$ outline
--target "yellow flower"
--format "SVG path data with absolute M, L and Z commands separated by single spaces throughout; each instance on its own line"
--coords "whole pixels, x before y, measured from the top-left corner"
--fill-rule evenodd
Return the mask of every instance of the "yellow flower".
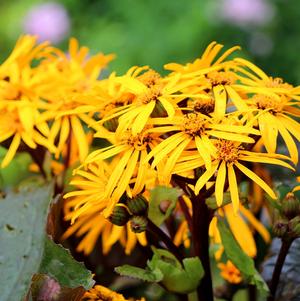
M 149 132 L 155 132 L 165 136 L 168 132 L 173 134 L 166 138 L 149 153 L 147 157 L 147 161 L 154 156 L 154 160 L 150 166 L 155 167 L 161 160 L 166 159 L 166 162 L 162 172 L 163 172 L 165 178 L 169 179 L 174 167 L 184 151 L 192 150 L 196 149 L 204 162 L 207 169 L 211 169 L 212 160 L 216 155 L 217 150 L 211 138 L 220 138 L 232 141 L 238 141 L 246 143 L 252 143 L 256 140 L 246 135 L 250 134 L 257 135 L 260 133 L 251 127 L 243 124 L 237 120 L 230 120 L 230 118 L 222 122 L 216 122 L 214 118 L 196 112 L 194 113 L 189 113 L 180 116 L 176 116 L 170 120 L 166 118 L 157 118 L 153 119 L 153 124 L 157 126 L 149 129 Z
M 11 54 L 0 67 L 0 142 L 8 141 L 4 143 L 8 148 L 6 155 L 1 164 L 1 168 L 7 166 L 13 158 L 17 150 L 23 141 L 28 148 L 34 149 L 40 144 L 52 152 L 56 151 L 54 145 L 43 136 L 48 136 L 49 130 L 47 123 L 39 121 L 41 98 L 39 90 L 47 81 L 47 76 L 30 66 L 33 59 L 38 59 L 43 55 L 47 55 L 49 50 L 45 43 L 35 47 L 36 37 L 25 36 L 20 38 Z
M 123 76 L 118 77 L 112 76 L 110 79 L 114 86 L 118 86 L 124 95 L 133 95 L 130 102 L 125 106 L 119 106 L 113 109 L 102 122 L 117 117 L 119 125 L 116 132 L 122 133 L 130 127 L 133 134 L 138 134 L 145 128 L 150 117 L 165 116 L 173 117 L 177 108 L 177 104 L 185 98 L 191 95 L 181 92 L 183 89 L 195 83 L 195 79 L 184 80 L 180 82 L 180 74 L 171 75 L 161 79 L 157 74 L 150 70 L 139 76 L 134 75 L 130 72 Z
M 220 51 L 223 47 L 224 46 L 215 42 L 213 42 L 209 44 L 209 45 L 206 49 L 201 57 L 202 58 L 197 58 L 194 62 L 190 63 L 185 64 L 187 65 L 182 65 L 175 63 L 171 63 L 164 65 L 165 69 L 178 72 L 185 74 L 197 72 L 197 71 L 205 69 L 212 70 L 208 67 L 216 66 L 218 67 L 218 66 L 222 64 L 227 57 L 235 51 L 240 49 L 240 47 L 239 46 L 235 46 L 229 49 L 217 59 L 216 58 Z
M 48 138 L 51 144 L 58 140 L 56 155 L 57 159 L 71 136 L 74 136 L 79 149 L 79 156 L 81 163 L 88 154 L 88 143 L 83 124 L 90 124 L 95 122 L 92 117 L 96 110 L 97 99 L 95 95 L 94 87 L 97 85 L 100 72 L 113 57 L 113 55 L 105 56 L 101 53 L 97 55 L 87 58 L 88 52 L 88 48 L 84 47 L 79 48 L 78 43 L 76 39 L 71 39 L 69 46 L 69 56 L 54 48 L 55 55 L 43 61 L 40 67 L 44 72 L 48 73 L 52 80 L 58 86 L 50 91 L 44 91 L 43 97 L 46 101 L 44 105 L 45 110 L 41 113 L 40 121 L 51 121 L 51 126 Z
M 280 78 L 275 78 L 268 76 L 265 72 L 255 65 L 247 60 L 240 58 L 236 58 L 234 61 L 237 63 L 234 68 L 238 72 L 236 75 L 240 82 L 240 84 L 235 85 L 234 88 L 249 93 L 254 93 L 271 95 L 275 95 L 283 96 L 289 99 L 295 99 L 300 100 L 299 89 L 295 88 L 291 85 L 285 82 Z
M 245 102 L 233 87 L 236 83 L 238 78 L 235 73 L 230 70 L 237 64 L 232 61 L 223 62 L 231 53 L 241 48 L 237 46 L 233 47 L 228 50 L 219 58 L 214 62 L 218 53 L 222 49 L 223 45 L 212 42 L 207 48 L 201 58 L 196 60 L 192 63 L 189 63 L 184 66 L 177 64 L 169 64 L 165 65 L 166 69 L 175 71 L 187 77 L 197 78 L 197 82 L 191 87 L 191 91 L 202 92 L 202 98 L 200 95 L 200 105 L 203 100 L 205 104 L 208 98 L 211 107 L 211 102 L 214 102 L 214 115 L 221 119 L 225 115 L 228 102 L 232 102 L 239 111 L 244 112 L 248 110 L 247 106 Z
M 30 66 L 33 59 L 39 59 L 45 56 L 48 56 L 50 51 L 51 51 L 51 47 L 47 47 L 49 42 L 46 42 L 36 45 L 37 41 L 37 36 L 25 35 L 19 38 L 13 50 L 7 59 L 1 64 L 0 69 L 0 78 L 6 77 L 7 73 L 12 71 L 17 65 L 20 69 L 26 66 Z
M 116 203 L 121 199 L 122 195 L 126 192 L 129 197 L 135 196 L 143 190 L 146 184 L 145 182 L 145 178 L 153 175 L 153 171 L 149 171 L 149 164 L 144 163 L 149 149 L 153 149 L 161 140 L 157 134 L 144 131 L 136 135 L 133 134 L 129 129 L 128 131 L 119 136 L 116 137 L 116 144 L 92 152 L 86 159 L 82 166 L 95 162 L 100 165 L 102 161 L 115 156 L 113 162 L 115 167 L 107 181 L 107 185 L 103 194 L 105 198 L 110 200 L 103 213 L 106 217 L 110 215 Z
M 279 165 L 292 169 L 293 169 L 290 165 L 279 159 L 288 159 L 288 157 L 282 155 L 251 152 L 243 149 L 242 143 L 219 139 L 215 144 L 217 151 L 217 155 L 213 161 L 211 168 L 206 170 L 198 179 L 195 186 L 195 193 L 198 194 L 208 181 L 213 180 L 215 184 L 215 195 L 218 206 L 221 206 L 223 202 L 223 197 L 226 180 L 227 179 L 234 210 L 237 211 L 239 206 L 239 199 L 238 186 L 235 172 L 235 168 L 255 182 L 275 200 L 276 196 L 272 189 L 258 176 L 252 171 L 240 162 L 252 162 L 267 163 Z M 186 169 L 186 165 L 191 163 L 187 161 L 178 164 L 173 173 L 179 173 L 184 169 Z M 193 164 L 194 159 L 190 162 Z
M 249 100 L 249 104 L 255 109 L 257 113 L 256 117 L 258 126 L 262 137 L 263 143 L 269 153 L 273 153 L 276 151 L 278 134 L 280 134 L 284 141 L 287 147 L 294 164 L 297 164 L 298 160 L 298 149 L 292 137 L 293 135 L 300 142 L 300 124 L 288 115 L 300 116 L 300 110 L 294 106 L 296 103 L 284 96 L 260 94 L 256 94 Z
M 230 283 L 234 284 L 238 284 L 242 281 L 242 277 L 240 272 L 231 261 L 227 260 L 226 264 L 222 263 L 218 263 L 218 268 L 220 269 L 220 273 L 223 278 Z

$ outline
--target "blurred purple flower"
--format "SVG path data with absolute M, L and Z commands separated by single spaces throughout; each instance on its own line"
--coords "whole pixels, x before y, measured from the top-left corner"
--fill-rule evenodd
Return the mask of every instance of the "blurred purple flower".
M 70 30 L 70 20 L 67 12 L 63 5 L 53 2 L 49 2 L 34 6 L 31 10 L 29 10 L 24 20 L 24 31 L 29 34 L 38 35 L 39 41 L 43 41 L 47 40 L 53 43 L 57 43 L 63 40 L 68 34 Z
M 270 3 L 265 0 L 221 0 L 221 13 L 223 18 L 227 21 L 234 24 L 244 26 L 251 25 L 263 25 L 268 23 L 273 18 L 274 14 L 274 6 Z

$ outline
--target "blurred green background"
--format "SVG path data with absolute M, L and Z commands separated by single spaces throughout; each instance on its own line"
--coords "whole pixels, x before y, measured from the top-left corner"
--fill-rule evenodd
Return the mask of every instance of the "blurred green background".
M 228 48 L 237 44 L 243 47 L 242 56 L 250 58 L 271 75 L 283 77 L 287 81 L 293 84 L 300 83 L 300 0 L 178 0 L 174 1 L 168 0 L 60 0 L 54 2 L 35 0 L 0 0 L 0 56 L 1 60 L 5 59 L 19 35 L 25 32 L 38 33 L 42 39 L 49 39 L 56 45 L 66 50 L 68 37 L 73 36 L 79 39 L 81 44 L 87 45 L 93 54 L 99 51 L 106 53 L 116 52 L 117 58 L 111 65 L 111 69 L 116 70 L 119 74 L 125 71 L 132 65 L 148 65 L 161 72 L 165 63 L 174 61 L 182 63 L 191 61 L 201 54 L 206 45 L 215 40 L 223 44 Z

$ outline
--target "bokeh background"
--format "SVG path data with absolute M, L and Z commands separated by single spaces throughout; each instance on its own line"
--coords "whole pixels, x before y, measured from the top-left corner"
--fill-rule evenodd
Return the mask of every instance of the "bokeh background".
M 106 53 L 116 52 L 117 58 L 109 67 L 120 74 L 133 65 L 148 65 L 162 73 L 164 63 L 176 61 L 182 63 L 192 60 L 201 54 L 206 45 L 214 40 L 224 44 L 228 48 L 237 44 L 243 46 L 242 55 L 249 58 L 267 71 L 270 75 L 283 77 L 287 81 L 293 84 L 300 83 L 300 0 L 292 0 L 159 0 L 58 0 L 54 2 L 37 0 L 0 0 L 0 59 L 3 60 L 8 54 L 19 35 L 23 33 L 39 34 L 41 40 L 49 40 L 57 46 L 67 49 L 67 41 L 70 36 L 74 36 L 91 49 L 92 53 L 99 51 Z

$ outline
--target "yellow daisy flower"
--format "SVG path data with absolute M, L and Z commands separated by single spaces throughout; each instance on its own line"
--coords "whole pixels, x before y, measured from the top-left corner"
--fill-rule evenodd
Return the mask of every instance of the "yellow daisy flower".
M 251 107 L 255 108 L 256 118 L 253 120 L 256 121 L 261 134 L 263 143 L 269 153 L 273 153 L 276 151 L 278 134 L 280 134 L 286 145 L 294 164 L 297 164 L 298 160 L 298 149 L 292 137 L 293 135 L 300 142 L 300 124 L 289 115 L 300 116 L 300 110 L 294 106 L 298 104 L 284 96 L 260 94 L 255 94 L 248 102 Z
M 88 143 L 83 124 L 89 124 L 94 123 L 93 115 L 96 111 L 97 100 L 93 89 L 97 82 L 101 71 L 113 57 L 113 55 L 105 56 L 101 53 L 97 55 L 87 58 L 88 52 L 88 48 L 84 47 L 79 48 L 77 40 L 71 38 L 69 46 L 69 56 L 57 49 L 52 57 L 42 62 L 41 67 L 44 71 L 49 73 L 54 82 L 57 82 L 57 88 L 50 92 L 48 90 L 42 97 L 47 101 L 45 104 L 45 110 L 41 115 L 40 121 L 51 121 L 50 131 L 48 137 L 50 142 L 53 143 L 58 139 L 56 158 L 58 158 L 65 145 L 71 137 L 69 136 L 74 136 L 78 144 L 80 161 L 82 162 L 88 154 Z
M 235 168 L 255 182 L 267 193 L 274 199 L 277 198 L 272 189 L 258 176 L 252 171 L 240 162 L 254 162 L 276 164 L 295 170 L 290 165 L 279 159 L 284 159 L 288 160 L 289 158 L 283 155 L 251 152 L 243 149 L 242 142 L 236 142 L 220 139 L 214 144 L 217 149 L 217 155 L 212 162 L 211 168 L 206 170 L 198 179 L 195 186 L 195 193 L 198 194 L 208 181 L 213 180 L 215 184 L 215 195 L 218 206 L 222 206 L 224 190 L 226 190 L 226 184 L 227 180 L 234 209 L 237 212 L 239 205 L 239 199 L 238 186 L 235 172 Z M 195 157 L 191 160 L 185 161 L 178 163 L 174 169 L 173 173 L 179 173 L 186 169 L 187 165 L 191 164 L 191 169 L 195 168 L 194 163 Z M 198 163 L 202 160 L 199 155 Z M 204 165 L 203 160 L 201 165 Z
M 148 160 L 154 157 L 154 159 L 151 164 L 152 168 L 156 166 L 161 160 L 166 159 L 165 167 L 163 169 L 163 173 L 166 178 L 170 177 L 173 169 L 184 151 L 192 150 L 196 149 L 203 160 L 207 169 L 211 169 L 212 158 L 216 156 L 217 150 L 211 138 L 220 138 L 232 141 L 238 141 L 246 143 L 252 143 L 256 141 L 247 135 L 251 134 L 254 135 L 259 135 L 259 131 L 256 130 L 249 126 L 243 125 L 242 122 L 236 119 L 229 119 L 223 122 L 217 122 L 214 118 L 195 112 L 179 116 L 175 116 L 171 121 L 165 118 L 157 118 L 153 119 L 153 124 L 157 126 L 149 129 L 149 132 L 154 132 L 166 136 L 167 132 L 173 134 L 166 138 L 149 153 L 146 160 Z
M 224 62 L 227 57 L 235 51 L 240 49 L 240 46 L 235 46 L 229 49 L 225 52 L 217 59 L 216 58 L 219 53 L 224 46 L 214 41 L 208 45 L 200 59 L 198 57 L 194 62 L 183 65 L 175 63 L 170 63 L 163 66 L 167 70 L 173 71 L 185 74 L 193 73 L 205 69 L 211 70 L 210 67 L 219 67 Z
M 7 141 L 4 145 L 9 148 L 1 164 L 1 168 L 7 166 L 13 158 L 17 150 L 22 142 L 31 149 L 36 148 L 39 144 L 53 152 L 56 150 L 53 144 L 44 137 L 48 135 L 49 131 L 47 123 L 38 121 L 40 115 L 39 110 L 41 102 L 41 96 L 38 89 L 47 83 L 47 75 L 38 72 L 36 68 L 30 68 L 33 59 L 38 59 L 43 55 L 47 55 L 49 50 L 45 43 L 35 47 L 36 37 L 25 36 L 20 38 L 11 54 L 7 59 L 0 67 L 0 114 L 1 118 L 0 125 L 0 142 Z
M 119 124 L 117 131 L 121 133 L 131 127 L 133 134 L 138 134 L 144 129 L 150 117 L 154 117 L 161 114 L 164 116 L 174 117 L 178 102 L 191 95 L 185 93 L 181 93 L 182 90 L 196 81 L 193 79 L 187 80 L 180 82 L 180 76 L 179 74 L 159 79 L 157 75 L 154 76 L 151 70 L 150 75 L 146 73 L 136 77 L 132 76 L 130 71 L 130 73 L 120 77 L 113 77 L 109 79 L 115 82 L 115 85 L 120 85 L 120 88 L 123 93 L 130 94 L 135 96 L 131 103 L 124 107 L 120 107 L 112 111 L 111 115 L 104 119 L 102 122 L 117 117 Z
M 83 166 L 90 163 L 97 162 L 101 162 L 114 156 L 115 156 L 114 160 L 115 168 L 111 174 L 104 193 L 106 198 L 110 199 L 110 203 L 104 211 L 105 217 L 109 216 L 116 203 L 120 200 L 124 192 L 127 192 L 129 197 L 135 196 L 143 190 L 145 186 L 145 178 L 149 172 L 149 164 L 144 163 L 149 150 L 150 152 L 161 140 L 157 134 L 144 131 L 136 135 L 132 134 L 133 133 L 129 130 L 116 138 L 116 144 L 92 152 L 86 159 L 83 164 Z M 150 171 L 152 175 L 154 171 Z
M 233 87 L 239 91 L 243 91 L 249 93 L 255 93 L 271 95 L 277 95 L 286 97 L 288 100 L 293 99 L 300 100 L 299 88 L 295 88 L 290 84 L 284 82 L 281 78 L 268 76 L 265 72 L 258 67 L 252 63 L 245 59 L 237 58 L 233 60 L 237 63 L 234 67 L 235 71 L 237 71 L 236 75 L 240 83 Z

